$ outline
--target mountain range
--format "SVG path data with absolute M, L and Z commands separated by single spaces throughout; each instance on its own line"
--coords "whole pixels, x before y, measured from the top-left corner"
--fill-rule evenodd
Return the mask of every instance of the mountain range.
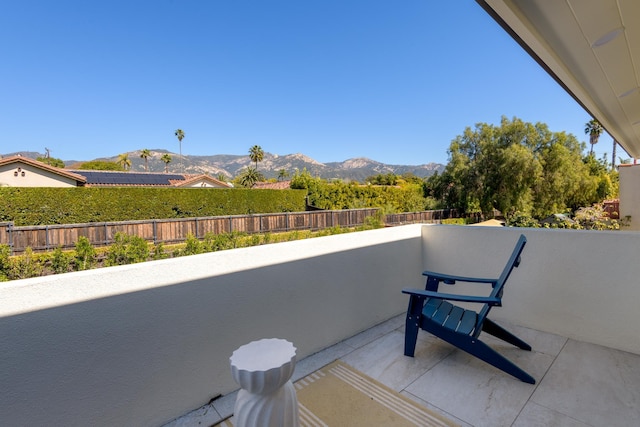
M 278 177 L 280 171 L 284 170 L 292 175 L 297 171 L 307 170 L 310 174 L 328 180 L 335 179 L 350 180 L 363 182 L 366 178 L 374 175 L 390 173 L 400 175 L 408 173 L 421 177 L 425 177 L 444 170 L 444 164 L 432 163 L 417 165 L 395 165 L 382 163 L 366 158 L 354 158 L 339 162 L 322 163 L 300 153 L 283 155 L 272 154 L 265 151 L 263 161 L 258 163 L 258 170 L 267 178 L 273 178 Z M 172 173 L 199 174 L 207 174 L 214 177 L 223 175 L 230 179 L 238 175 L 248 167 L 256 167 L 247 155 L 228 155 L 222 154 L 205 156 L 187 155 L 181 156 L 163 149 L 149 149 L 151 155 L 148 159 L 148 172 L 165 172 L 165 164 L 160 158 L 165 154 L 169 154 L 173 160 L 168 164 L 168 171 Z M 131 162 L 131 171 L 145 172 L 145 160 L 140 157 L 141 150 L 126 152 Z M 20 155 L 31 158 L 44 157 L 41 153 L 25 151 L 5 154 L 5 156 Z M 67 169 L 76 169 L 85 161 L 71 160 L 63 160 Z M 113 157 L 93 159 L 94 160 L 117 162 L 119 155 Z

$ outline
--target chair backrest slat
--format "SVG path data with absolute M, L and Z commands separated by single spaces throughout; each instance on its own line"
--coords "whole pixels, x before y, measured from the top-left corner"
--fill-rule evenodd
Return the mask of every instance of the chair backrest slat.
M 520 235 L 515 247 L 506 265 L 494 287 L 491 293 L 492 297 L 502 298 L 502 296 L 504 285 L 509 277 L 514 267 L 519 267 L 521 259 L 521 254 L 527 241 L 526 237 L 524 235 Z M 476 325 L 481 326 L 490 310 L 492 306 L 486 303 L 479 312 Z M 478 335 L 481 330 L 477 330 Z

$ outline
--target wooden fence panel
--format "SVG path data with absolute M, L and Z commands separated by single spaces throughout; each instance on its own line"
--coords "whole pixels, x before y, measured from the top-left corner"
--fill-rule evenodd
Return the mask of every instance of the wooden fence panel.
M 29 247 L 36 251 L 50 250 L 59 247 L 66 249 L 73 248 L 79 237 L 84 236 L 95 246 L 104 246 L 112 244 L 117 232 L 141 237 L 150 242 L 156 243 L 172 243 L 183 242 L 189 234 L 201 239 L 208 233 L 221 234 L 233 231 L 247 233 L 281 232 L 307 229 L 316 230 L 338 226 L 351 227 L 363 225 L 367 217 L 375 215 L 378 209 L 361 209 L 325 211 L 292 212 L 239 216 L 230 216 L 119 222 L 16 227 L 10 222 L 0 223 L 0 244 L 9 245 L 13 254 L 19 254 Z M 442 210 L 385 215 L 384 223 L 388 225 L 397 225 L 424 222 L 437 222 L 455 215 L 455 211 Z

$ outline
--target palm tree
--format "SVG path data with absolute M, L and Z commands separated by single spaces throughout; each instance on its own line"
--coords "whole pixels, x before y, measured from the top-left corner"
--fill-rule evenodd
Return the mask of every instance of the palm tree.
M 167 153 L 166 153 L 162 155 L 161 159 L 165 164 L 165 173 L 168 173 L 168 165 L 172 160 L 171 156 Z
M 251 161 L 255 162 L 255 170 L 257 170 L 258 161 L 259 162 L 263 161 L 264 157 L 264 153 L 263 149 L 259 146 L 255 145 L 250 148 L 249 152 L 249 156 L 251 160 Z
M 140 157 L 144 159 L 145 163 L 145 171 L 148 172 L 148 157 L 152 156 L 150 150 L 146 149 L 142 149 L 141 152 Z
M 263 175 L 254 168 L 248 167 L 240 176 L 240 184 L 244 187 L 249 188 L 253 187 L 255 183 L 264 179 Z
M 131 161 L 129 158 L 128 153 L 123 153 L 118 156 L 118 158 L 117 163 L 125 170 L 126 170 L 130 169 L 131 165 Z
M 612 159 L 612 170 L 616 170 L 616 160 L 617 142 L 615 138 L 613 140 Z
M 598 121 L 593 119 L 586 123 L 585 128 L 585 134 L 588 134 L 590 137 L 590 141 L 591 146 L 590 155 L 594 154 L 593 153 L 593 146 L 597 143 L 599 138 L 603 131 L 602 127 Z
M 284 169 L 280 169 L 278 175 L 278 181 L 283 181 L 290 176 L 289 172 Z
M 174 134 L 178 138 L 179 142 L 179 152 L 181 159 L 181 167 L 184 173 L 184 168 L 182 156 L 181 147 L 181 142 L 185 136 L 185 134 L 183 130 L 181 129 L 177 129 Z

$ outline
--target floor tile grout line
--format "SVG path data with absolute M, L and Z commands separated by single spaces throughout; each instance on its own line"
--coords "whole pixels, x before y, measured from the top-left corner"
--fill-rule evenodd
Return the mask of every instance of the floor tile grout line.
M 536 402 L 532 400 L 532 398 L 544 379 L 551 368 L 556 362 L 558 358 L 566 346 L 570 339 L 566 338 L 561 348 L 556 355 L 552 355 L 548 353 L 542 352 L 536 352 L 540 354 L 548 355 L 553 357 L 553 361 L 549 365 L 541 377 L 536 383 L 533 390 L 516 416 L 512 424 L 511 423 L 512 427 L 518 419 L 522 413 L 525 407 L 530 403 L 543 407 L 549 410 L 558 411 L 552 408 L 549 408 Z M 568 416 L 566 413 L 562 415 Z

